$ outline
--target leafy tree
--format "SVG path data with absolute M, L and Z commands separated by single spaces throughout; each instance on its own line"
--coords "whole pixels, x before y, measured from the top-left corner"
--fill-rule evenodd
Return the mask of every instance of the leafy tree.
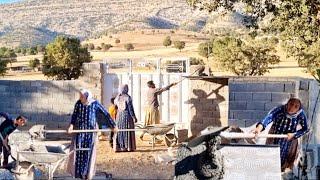
M 40 65 L 40 60 L 36 58 L 29 60 L 29 67 L 33 69 L 38 68 Z
M 45 50 L 45 46 L 41 45 L 38 45 L 37 48 L 37 52 L 44 52 Z
M 16 58 L 17 56 L 13 49 L 8 49 L 4 52 L 3 57 L 10 58 Z
M 168 36 L 164 39 L 163 44 L 165 47 L 170 46 L 171 46 L 172 42 L 170 36 Z
M 120 42 L 120 39 L 116 39 L 115 42 L 117 44 L 121 43 Z
M 127 51 L 133 50 L 134 48 L 133 44 L 131 43 L 127 43 L 129 44 L 125 44 L 124 47 Z
M 199 44 L 198 48 L 198 52 L 200 56 L 207 58 L 207 61 L 209 57 L 212 52 L 212 42 L 205 42 L 207 43 L 203 43 Z
M 95 48 L 94 44 L 93 43 L 89 43 L 88 46 L 89 51 L 90 50 L 94 50 Z
M 14 52 L 17 53 L 21 53 L 22 51 L 20 47 L 16 47 L 18 48 L 15 48 Z
M 66 80 L 77 79 L 82 73 L 82 67 L 83 63 L 87 62 L 91 62 L 92 57 L 86 48 L 81 47 L 80 40 L 75 38 L 71 38 L 59 36 L 51 43 L 46 46 L 43 62 L 43 72 L 46 76 L 54 78 L 60 80 Z
M 271 43 L 267 42 L 264 40 L 248 39 L 245 41 L 233 37 L 227 36 L 228 37 L 219 38 L 213 41 L 212 53 L 214 60 L 221 64 L 224 69 L 230 71 L 236 75 L 247 76 L 251 76 L 262 75 L 269 71 L 270 67 L 269 66 L 280 62 L 280 58 L 274 54 L 275 50 Z
M 101 50 L 102 49 L 99 45 L 98 47 L 97 45 L 96 50 Z
M 6 63 L 13 63 L 11 62 L 16 61 L 16 58 L 17 56 L 13 49 L 10 49 L 5 47 L 1 47 L 0 50 L 0 60 L 1 58 L 3 62 L 5 59 Z M 3 64 L 5 64 L 4 62 Z
M 192 57 L 190 59 L 190 65 L 205 65 L 205 64 L 203 60 L 203 59 Z
M 283 46 L 287 51 L 289 56 L 291 56 L 298 60 L 300 64 L 305 64 L 300 62 L 312 60 L 306 54 L 310 54 L 309 48 L 320 40 L 320 22 L 319 18 L 320 10 L 320 2 L 312 0 L 283 0 L 275 1 L 235 0 L 215 0 L 211 1 L 205 0 L 187 0 L 188 4 L 195 8 L 197 8 L 211 12 L 216 10 L 222 7 L 226 10 L 235 10 L 235 3 L 241 2 L 247 7 L 244 15 L 248 17 L 249 27 L 254 27 L 264 32 L 274 34 L 280 37 Z M 263 23 L 266 19 L 267 16 L 269 19 L 268 23 Z M 308 67 L 308 70 L 315 68 L 313 67 Z M 318 63 L 314 62 L 307 66 Z M 309 72 L 314 74 L 314 71 Z
M 21 51 L 22 54 L 25 55 L 27 54 L 27 49 L 26 48 L 22 48 Z
M 82 47 L 88 49 L 89 47 L 89 45 L 87 44 L 83 44 Z
M 6 60 L 2 60 L 0 55 L 0 75 L 3 76 L 6 74 L 8 61 Z
M 320 43 L 318 40 L 317 42 L 312 44 L 309 48 L 304 51 L 299 55 L 300 57 L 298 62 L 300 66 L 308 68 L 307 69 L 307 71 L 311 73 L 314 77 L 317 75 L 317 71 L 320 67 L 320 53 L 319 49 L 320 47 Z
M 110 44 L 104 44 L 102 47 L 103 52 L 104 51 L 108 51 L 110 48 L 114 47 Z
M 316 80 L 320 83 L 320 69 L 317 69 L 316 71 L 316 75 L 314 76 Z
M 30 55 L 36 55 L 37 54 L 37 50 L 36 47 L 32 47 L 27 49 L 27 54 Z
M 185 46 L 185 42 L 183 41 L 174 41 L 174 47 L 180 50 L 181 53 L 182 48 L 183 50 Z

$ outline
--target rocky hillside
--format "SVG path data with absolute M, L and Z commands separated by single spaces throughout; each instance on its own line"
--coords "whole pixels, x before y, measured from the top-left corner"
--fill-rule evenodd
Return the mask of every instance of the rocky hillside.
M 93 0 L 89 1 L 81 0 L 27 0 L 17 3 L 0 5 L 0 46 L 27 46 L 39 44 L 45 44 L 53 39 L 60 34 L 75 36 L 83 39 L 98 35 L 106 31 L 142 29 L 149 28 L 163 29 L 178 28 L 183 28 L 191 30 L 201 30 L 206 24 L 208 16 L 205 12 L 194 11 L 186 4 L 185 0 Z

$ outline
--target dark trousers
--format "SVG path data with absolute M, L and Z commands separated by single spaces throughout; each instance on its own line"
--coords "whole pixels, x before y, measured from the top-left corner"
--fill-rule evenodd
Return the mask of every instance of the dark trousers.
M 3 166 L 7 166 L 8 165 L 8 161 L 9 153 L 5 146 L 3 144 L 1 140 L 0 142 L 0 154 L 3 153 L 3 155 L 1 156 L 3 159 L 3 161 L 1 165 Z M 1 162 L 2 158 L 1 160 L 0 158 L 0 164 Z

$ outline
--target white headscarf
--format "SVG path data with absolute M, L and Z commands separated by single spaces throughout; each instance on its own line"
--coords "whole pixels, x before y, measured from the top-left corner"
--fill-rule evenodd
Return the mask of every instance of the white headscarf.
M 86 105 L 91 105 L 95 100 L 93 97 L 92 93 L 90 91 L 86 89 L 80 89 L 80 93 L 85 96 L 87 101 Z

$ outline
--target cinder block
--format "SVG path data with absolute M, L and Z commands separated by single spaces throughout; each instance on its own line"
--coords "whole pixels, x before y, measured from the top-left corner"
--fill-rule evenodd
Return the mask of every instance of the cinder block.
M 230 91 L 229 97 L 229 101 L 234 101 L 235 99 L 235 93 L 231 92 Z
M 247 86 L 247 90 L 253 92 L 264 92 L 265 90 L 265 83 L 248 83 Z
M 284 83 L 275 82 L 273 83 L 267 83 L 265 84 L 265 88 L 266 92 L 284 92 Z
M 308 101 L 309 101 L 309 92 L 308 91 L 300 90 L 299 89 L 298 98 L 303 102 L 301 103 Z
M 252 111 L 246 111 L 236 110 L 232 110 L 233 116 L 235 119 L 252 119 Z
M 42 86 L 41 81 L 31 81 L 30 84 L 30 86 L 41 87 Z
M 265 111 L 269 111 L 276 107 L 280 106 L 281 105 L 285 103 L 277 102 L 268 102 L 270 103 L 266 103 L 265 106 Z
M 228 112 L 228 117 L 229 121 L 230 119 L 234 119 L 233 114 L 233 113 L 230 109 Z
M 284 83 L 285 87 L 285 92 L 290 93 L 295 93 L 295 89 L 296 85 L 295 82 L 287 82 L 289 83 Z
M 31 86 L 31 81 L 20 81 L 19 85 L 22 86 L 26 87 Z
M 236 92 L 234 93 L 235 99 L 236 101 L 240 101 L 238 100 L 243 101 L 251 101 L 252 99 L 252 93 L 248 92 Z
M 247 108 L 247 102 L 245 101 L 231 101 L 230 103 L 229 101 L 229 106 L 230 110 L 246 110 Z
M 31 92 L 29 93 L 37 92 L 37 87 L 35 86 L 27 86 L 25 90 L 25 92 Z
M 262 120 L 264 117 L 265 119 L 265 117 L 268 113 L 268 111 L 254 111 L 252 114 L 252 119 L 258 121 Z
M 301 82 L 300 80 L 299 90 L 309 90 L 309 86 L 310 82 L 308 81 L 306 81 L 302 80 Z
M 289 93 L 272 93 L 271 96 L 272 96 L 272 100 L 270 101 L 275 102 L 286 102 L 291 96 L 291 94 Z
M 9 80 L 0 80 L 0 85 L 6 86 L 10 86 L 10 83 L 13 81 Z
M 229 85 L 229 91 L 232 92 L 247 92 L 247 85 L 244 83 L 232 83 L 230 84 Z
M 265 102 L 263 101 L 248 101 L 247 104 L 247 110 L 264 110 L 265 106 Z
M 252 97 L 253 101 L 271 101 L 271 93 L 267 93 L 257 92 L 258 93 L 253 93 L 253 99 Z
M 0 85 L 0 92 L 6 92 L 8 88 L 7 87 L 9 86 L 5 85 Z
M 253 124 L 257 123 L 257 121 L 250 119 L 229 119 L 228 124 L 230 126 L 246 127 L 252 126 Z

